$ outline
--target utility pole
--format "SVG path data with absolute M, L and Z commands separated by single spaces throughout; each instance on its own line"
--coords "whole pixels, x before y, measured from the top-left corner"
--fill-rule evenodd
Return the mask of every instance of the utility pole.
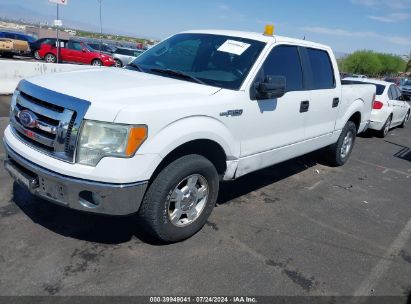
M 100 53 L 101 55 L 102 41 L 103 34 L 102 23 L 102 0 L 98 0 L 99 4 L 99 11 L 100 15 L 99 13 L 100 27 L 100 46 L 99 44 Z
M 58 65 L 59 61 L 60 50 L 59 35 L 59 26 L 57 26 L 57 30 L 56 34 L 57 33 L 56 37 L 57 39 L 56 38 L 57 44 L 57 62 L 56 62 Z M 57 20 L 59 20 L 59 5 L 58 3 L 56 4 L 57 8 Z

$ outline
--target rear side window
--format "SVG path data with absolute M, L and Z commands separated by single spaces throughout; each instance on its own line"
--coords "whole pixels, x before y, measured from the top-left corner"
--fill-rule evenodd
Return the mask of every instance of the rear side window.
M 134 56 L 134 52 L 133 50 L 123 49 L 117 49 L 116 53 L 123 55 L 132 56 Z
M 312 82 L 311 89 L 328 89 L 335 88 L 335 82 L 333 68 L 329 56 L 327 52 L 322 50 L 307 48 L 307 53 L 309 62 L 311 67 L 312 75 Z
M 286 79 L 286 92 L 302 90 L 303 88 L 303 79 L 302 68 L 298 50 L 296 46 L 292 46 L 281 45 L 274 48 L 268 56 L 260 71 L 258 75 L 258 81 L 260 82 L 264 80 L 266 76 L 284 76 Z
M 376 95 L 382 95 L 385 89 L 385 86 L 384 85 L 380 85 L 376 84 L 375 87 L 376 85 Z

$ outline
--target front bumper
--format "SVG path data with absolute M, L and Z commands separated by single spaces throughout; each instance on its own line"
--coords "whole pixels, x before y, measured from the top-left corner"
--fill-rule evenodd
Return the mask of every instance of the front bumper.
M 74 209 L 90 212 L 111 215 L 125 215 L 137 212 L 139 208 L 147 186 L 147 181 L 133 183 L 121 184 L 106 183 L 79 179 L 63 175 L 43 168 L 20 156 L 15 152 L 4 142 L 7 157 L 4 161 L 5 168 L 14 180 L 25 187 L 33 194 L 60 205 Z

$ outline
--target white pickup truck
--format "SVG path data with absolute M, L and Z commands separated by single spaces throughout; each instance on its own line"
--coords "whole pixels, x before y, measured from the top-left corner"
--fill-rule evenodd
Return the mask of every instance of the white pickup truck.
M 4 144 L 8 156 L 5 161 L 5 167 L 14 179 L 25 186 L 34 194 L 61 205 L 84 211 L 113 215 L 137 214 L 149 233 L 165 242 L 176 242 L 190 237 L 202 228 L 215 205 L 221 180 L 233 180 L 246 174 L 324 147 L 332 164 L 343 165 L 349 157 L 357 134 L 367 129 L 376 86 L 368 85 L 341 85 L 337 64 L 331 49 L 326 46 L 306 41 L 255 33 L 228 31 L 189 31 L 172 36 L 144 53 L 125 68 L 104 68 L 55 74 L 31 78 L 20 82 L 12 98 L 9 124 L 4 135 Z

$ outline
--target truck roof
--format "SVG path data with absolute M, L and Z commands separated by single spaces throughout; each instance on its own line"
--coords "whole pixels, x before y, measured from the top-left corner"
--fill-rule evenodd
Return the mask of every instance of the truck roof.
M 271 36 L 268 36 L 261 33 L 253 32 L 242 31 L 228 30 L 192 30 L 188 31 L 184 31 L 183 33 L 190 33 L 211 34 L 228 36 L 239 37 L 260 41 L 267 43 L 281 42 L 297 44 L 301 45 L 310 46 L 317 48 L 326 49 L 331 49 L 330 47 L 325 45 L 305 40 L 275 35 Z

